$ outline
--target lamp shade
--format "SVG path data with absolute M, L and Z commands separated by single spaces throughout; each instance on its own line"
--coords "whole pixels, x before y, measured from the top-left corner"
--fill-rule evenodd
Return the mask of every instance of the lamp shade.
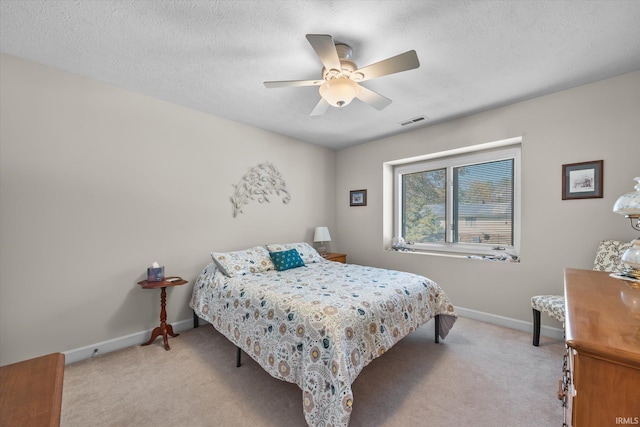
M 329 232 L 328 227 L 324 226 L 320 226 L 315 228 L 314 238 L 314 242 L 324 242 L 331 241 L 330 233 Z
M 339 77 L 327 81 L 320 86 L 319 91 L 320 95 L 331 105 L 335 107 L 342 107 L 347 105 L 360 93 L 360 86 L 356 82 L 351 80 L 347 77 Z
M 625 194 L 619 197 L 615 203 L 613 208 L 613 212 L 623 215 L 627 216 L 636 217 L 640 216 L 640 176 L 633 179 L 638 182 L 634 187 L 636 191 Z

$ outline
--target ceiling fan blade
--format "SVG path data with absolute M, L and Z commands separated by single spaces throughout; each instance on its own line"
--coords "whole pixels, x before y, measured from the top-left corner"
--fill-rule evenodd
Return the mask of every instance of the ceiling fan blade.
M 326 112 L 330 105 L 324 98 L 321 98 L 317 105 L 315 106 L 313 110 L 310 114 L 310 116 L 317 116 L 322 115 Z
M 378 110 L 382 110 L 392 103 L 393 101 L 375 92 L 360 85 L 360 90 L 357 98 L 366 103 L 370 105 Z
M 341 70 L 341 65 L 337 51 L 332 36 L 328 35 L 307 34 L 306 37 L 318 56 L 327 71 L 332 69 Z
M 365 81 L 374 78 L 418 68 L 420 65 L 415 50 L 411 50 L 406 52 L 384 60 L 364 67 L 354 72 L 362 74 L 363 78 L 358 81 Z
M 268 88 L 294 87 L 309 86 L 317 86 L 322 84 L 325 80 L 295 80 L 291 81 L 268 81 L 263 84 Z

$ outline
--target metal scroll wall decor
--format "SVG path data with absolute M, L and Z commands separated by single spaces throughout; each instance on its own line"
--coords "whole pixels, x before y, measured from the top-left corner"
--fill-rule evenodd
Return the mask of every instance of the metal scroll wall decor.
M 286 188 L 286 184 L 277 168 L 272 164 L 267 162 L 259 164 L 253 167 L 246 173 L 243 176 L 238 184 L 233 186 L 235 189 L 234 195 L 230 198 L 233 205 L 233 217 L 235 218 L 239 213 L 243 213 L 242 207 L 252 201 L 258 201 L 259 203 L 270 202 L 269 198 L 271 195 L 282 196 L 282 201 L 285 205 L 292 199 Z

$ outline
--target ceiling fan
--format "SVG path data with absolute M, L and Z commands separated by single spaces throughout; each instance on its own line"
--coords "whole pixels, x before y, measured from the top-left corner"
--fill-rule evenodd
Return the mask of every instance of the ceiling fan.
M 347 106 L 355 97 L 381 111 L 390 104 L 391 100 L 359 84 L 367 80 L 417 68 L 420 66 L 415 50 L 409 51 L 359 69 L 351 59 L 352 48 L 345 44 L 335 44 L 331 35 L 309 34 L 305 36 L 318 56 L 323 66 L 320 80 L 268 81 L 263 84 L 268 88 L 274 88 L 308 86 L 319 86 L 319 92 L 322 98 L 309 115 L 314 116 L 325 114 L 329 106 L 340 108 Z

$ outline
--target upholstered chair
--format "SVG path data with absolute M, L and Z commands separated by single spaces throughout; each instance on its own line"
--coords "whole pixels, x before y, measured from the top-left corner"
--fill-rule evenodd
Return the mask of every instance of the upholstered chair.
M 565 312 L 565 301 L 563 295 L 539 295 L 531 298 L 531 305 L 533 313 L 533 346 L 539 346 L 541 311 L 564 324 Z M 613 240 L 606 240 L 599 243 L 593 267 L 594 271 L 619 272 L 623 271 L 629 267 L 621 261 L 621 257 L 625 250 L 631 246 L 631 242 L 625 242 Z

